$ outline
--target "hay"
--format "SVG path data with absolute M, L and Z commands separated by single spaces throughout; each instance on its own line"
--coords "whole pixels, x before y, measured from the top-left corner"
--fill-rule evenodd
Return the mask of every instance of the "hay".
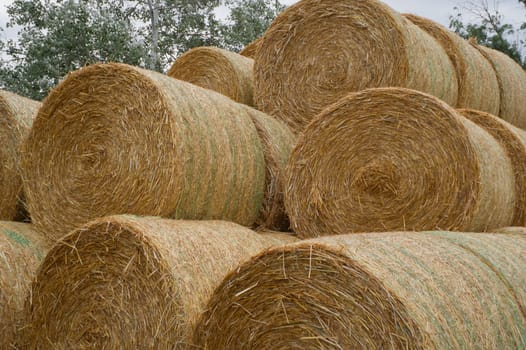
M 20 158 L 20 148 L 24 138 L 26 137 L 41 104 L 37 102 L 9 92 L 0 90 L 0 183 L 2 184 L 0 194 L 0 220 L 22 220 L 26 217 L 23 213 L 22 183 L 19 166 Z
M 42 236 L 36 232 L 30 224 L 0 221 L 0 333 L 2 337 L 0 341 L 0 349 L 16 349 L 16 335 L 22 327 L 23 321 L 23 315 L 24 301 L 29 291 L 31 281 L 43 257 L 52 245 Z
M 494 116 L 487 113 L 468 109 L 460 109 L 458 112 L 483 128 L 495 138 L 505 150 L 510 159 L 514 174 L 516 198 L 514 216 L 511 224 L 517 226 L 526 226 L 526 132 Z
M 381 2 L 374 0 L 363 1 L 329 0 L 303 0 L 289 7 L 276 18 L 265 34 L 255 59 L 254 71 L 255 87 L 255 101 L 259 110 L 284 119 L 295 132 L 300 132 L 310 120 L 328 105 L 337 101 L 348 93 L 371 87 L 402 86 L 430 93 L 455 106 L 457 99 L 458 86 L 453 65 L 442 48 L 426 33 Z
M 89 66 L 72 73 L 45 99 L 26 144 L 22 165 L 28 205 L 35 225 L 53 238 L 58 238 L 94 218 L 121 213 L 191 219 L 223 219 L 249 226 L 253 224 L 260 212 L 265 183 L 265 166 L 262 147 L 255 127 L 244 106 L 214 92 L 160 74 L 121 64 L 101 64 Z
M 410 232 L 361 235 L 342 235 L 307 241 L 269 250 L 252 259 L 227 276 L 211 297 L 207 310 L 198 324 L 194 338 L 199 348 L 216 350 L 229 349 L 436 349 L 521 349 L 526 346 L 526 323 L 521 304 L 524 296 L 526 239 L 516 236 L 483 234 L 439 233 L 421 234 Z
M 490 62 L 494 67 L 498 79 L 500 95 L 500 108 L 498 116 L 519 128 L 526 129 L 526 117 L 524 111 L 524 102 L 526 99 L 526 73 L 521 66 L 505 54 L 495 50 L 479 45 L 472 41 L 472 45 L 478 49 Z
M 255 224 L 261 227 L 265 227 L 271 230 L 286 231 L 289 229 L 290 223 L 288 216 L 285 211 L 283 200 L 283 192 L 284 172 L 293 147 L 296 140 L 295 136 L 284 122 L 251 108 L 247 108 L 247 112 L 251 116 L 259 135 L 264 151 L 266 170 L 265 193 L 260 215 Z
M 302 238 L 315 236 L 356 232 L 389 231 L 419 231 L 437 229 L 477 232 L 508 225 L 512 222 L 515 208 L 515 180 L 511 163 L 505 151 L 490 134 L 435 97 L 416 91 L 399 88 L 377 88 L 351 94 L 324 110 L 307 128 L 299 138 L 292 153 L 286 170 L 285 191 L 285 205 L 294 231 Z
M 27 304 L 26 312 L 28 323 L 23 337 L 26 341 L 25 348 L 50 348 L 69 349 L 74 348 L 121 349 L 180 349 L 187 345 L 194 324 L 215 287 L 228 272 L 253 255 L 280 241 L 275 238 L 270 239 L 234 223 L 215 221 L 184 221 L 126 216 L 115 216 L 97 220 L 68 235 L 51 250 L 43 261 L 31 290 L 31 297 Z
M 213 47 L 199 47 L 190 50 L 178 58 L 173 64 L 167 73 L 171 77 L 192 83 L 201 87 L 213 90 L 227 96 L 233 100 L 250 106 L 254 106 L 253 97 L 253 60 L 229 51 Z
M 497 115 L 499 112 L 500 98 L 498 81 L 495 71 L 490 63 L 484 56 L 467 41 L 439 24 L 431 20 L 411 14 L 402 15 L 433 37 L 442 47 L 448 55 L 452 62 L 455 68 L 458 81 L 458 100 L 456 106 L 459 108 L 469 108 L 484 111 Z
M 511 226 L 509 227 L 505 227 L 492 230 L 493 231 L 496 233 L 511 234 L 519 234 L 521 235 L 526 234 L 526 227 L 520 226 Z
M 248 44 L 246 47 L 241 50 L 239 54 L 246 57 L 254 59 L 262 41 L 262 37 L 261 37 L 257 39 Z

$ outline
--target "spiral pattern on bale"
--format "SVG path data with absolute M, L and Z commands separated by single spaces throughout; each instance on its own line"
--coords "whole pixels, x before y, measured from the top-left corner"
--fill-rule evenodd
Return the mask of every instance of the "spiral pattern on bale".
M 374 87 L 401 86 L 430 93 L 455 106 L 457 101 L 458 87 L 454 67 L 443 49 L 426 33 L 386 5 L 376 0 L 358 1 L 336 0 L 302 0 L 288 8 L 275 19 L 265 34 L 255 57 L 254 71 L 255 87 L 255 102 L 259 110 L 284 119 L 296 133 L 301 132 L 307 123 L 326 106 L 337 101 L 348 93 Z
M 259 215 L 264 192 L 265 166 L 262 146 L 256 129 L 245 107 L 217 93 L 174 79 L 162 74 L 122 64 L 97 64 L 70 73 L 60 85 L 46 98 L 25 144 L 22 165 L 28 206 L 37 229 L 56 239 L 94 218 L 117 214 L 147 215 L 183 219 L 224 219 L 251 226 Z
M 438 229 L 478 232 L 511 224 L 515 210 L 515 181 L 512 164 L 504 149 L 488 132 L 462 116 L 445 103 L 430 95 L 402 88 L 377 88 L 351 94 L 326 109 L 310 124 L 299 138 L 289 160 L 286 172 L 285 205 L 294 231 L 302 238 L 316 236 L 356 232 L 391 231 L 418 231 Z
M 22 182 L 20 171 L 20 158 L 21 146 L 25 138 L 28 134 L 34 119 L 41 105 L 40 103 L 7 91 L 0 91 L 0 142 L 2 146 L 0 148 L 0 183 L 2 184 L 0 194 L 0 220 L 21 220 L 25 219 L 23 199 Z
M 168 76 L 195 84 L 201 87 L 209 89 L 220 93 L 236 101 L 250 106 L 254 106 L 253 97 L 253 60 L 235 53 L 215 47 L 198 47 L 188 51 L 178 58 L 173 64 L 167 73 Z
M 281 241 L 280 236 L 266 237 L 234 223 L 219 221 L 188 221 L 123 215 L 98 219 L 66 236 L 53 247 L 42 263 L 31 289 L 26 308 L 27 324 L 21 338 L 25 339 L 24 348 L 54 349 L 79 348 L 118 349 L 184 349 L 191 344 L 191 337 L 196 320 L 203 311 L 209 296 L 227 273 L 252 256 L 274 245 L 281 245 L 292 240 L 288 236 Z
M 470 109 L 459 109 L 458 112 L 478 125 L 483 128 L 495 138 L 502 146 L 505 150 L 511 162 L 513 169 L 515 184 L 516 199 L 515 204 L 514 217 L 511 224 L 515 226 L 526 226 L 526 131 L 522 130 L 499 118 L 487 113 Z
M 0 340 L 0 349 L 18 349 L 17 336 L 25 326 L 25 320 L 23 315 L 24 303 L 30 289 L 31 282 L 41 261 L 51 246 L 51 242 L 45 239 L 43 235 L 37 232 L 31 224 L 0 221 L 0 332 L 2 336 Z
M 441 25 L 429 19 L 411 14 L 404 14 L 404 17 L 432 36 L 442 47 L 448 55 L 452 62 L 455 68 L 458 81 L 458 100 L 456 106 L 458 108 L 467 108 L 484 111 L 496 115 L 499 113 L 500 102 L 499 85 L 495 71 L 489 61 L 475 48 L 470 43 Z
M 477 234 L 445 232 L 416 233 L 411 232 L 332 236 L 304 241 L 270 249 L 242 265 L 226 277 L 211 297 L 205 312 L 197 325 L 194 339 L 199 348 L 220 350 L 285 349 L 470 349 L 524 348 L 526 344 L 526 316 L 524 312 L 526 274 L 524 268 L 525 262 L 526 236 L 495 234 Z

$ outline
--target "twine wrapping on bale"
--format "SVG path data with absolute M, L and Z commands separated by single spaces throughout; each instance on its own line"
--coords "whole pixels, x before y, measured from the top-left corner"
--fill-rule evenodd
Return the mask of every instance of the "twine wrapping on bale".
M 255 224 L 272 230 L 285 231 L 289 230 L 290 222 L 288 216 L 285 211 L 283 200 L 283 190 L 284 174 L 286 166 L 296 140 L 295 136 L 284 122 L 267 115 L 252 108 L 247 108 L 247 112 L 251 116 L 259 135 L 263 147 L 266 167 L 265 193 L 260 215 Z
M 260 212 L 265 183 L 265 166 L 262 147 L 257 131 L 245 107 L 217 93 L 153 72 L 121 64 L 100 64 L 86 67 L 72 73 L 46 98 L 25 144 L 22 165 L 28 205 L 34 223 L 40 230 L 54 238 L 58 238 L 94 218 L 122 213 L 188 219 L 223 219 L 249 226 L 253 224 Z
M 468 109 L 460 109 L 458 112 L 478 125 L 483 128 L 497 140 L 505 150 L 513 168 L 516 195 L 514 217 L 511 224 L 517 226 L 526 226 L 526 132 L 490 114 L 484 112 Z
M 246 57 L 254 59 L 262 41 L 262 37 L 260 37 L 250 43 L 241 50 L 239 54 Z
M 454 67 L 443 49 L 426 33 L 381 2 L 374 0 L 361 1 L 333 0 L 303 0 L 291 6 L 277 17 L 266 32 L 255 58 L 254 72 L 255 86 L 255 101 L 259 110 L 284 119 L 296 133 L 302 131 L 306 124 L 326 106 L 337 101 L 348 93 L 374 87 L 400 86 L 431 93 L 452 105 L 456 105 L 458 89 Z
M 512 124 L 526 130 L 526 116 L 524 110 L 524 102 L 526 99 L 526 73 L 520 65 L 504 53 L 477 44 L 473 41 L 470 43 L 475 47 L 488 59 L 495 69 L 499 84 L 500 98 L 500 108 L 498 116 Z
M 0 141 L 1 145 L 0 150 L 0 183 L 2 184 L 0 194 L 0 220 L 21 220 L 25 219 L 22 189 L 22 183 L 19 166 L 20 158 L 20 150 L 22 142 L 29 132 L 33 121 L 41 104 L 40 103 L 9 92 L 0 90 Z
M 499 112 L 500 98 L 498 81 L 495 71 L 489 61 L 476 49 L 467 41 L 434 21 L 418 16 L 411 14 L 404 14 L 403 16 L 433 37 L 442 47 L 448 55 L 455 68 L 458 81 L 458 100 L 456 106 L 459 108 L 469 108 L 484 111 L 497 115 Z
M 0 340 L 0 349 L 17 349 L 16 336 L 23 326 L 23 317 L 24 301 L 29 292 L 31 281 L 42 259 L 50 248 L 51 244 L 29 224 L 1 221 L 0 226 L 0 332 L 2 336 Z
M 286 170 L 285 191 L 285 205 L 294 231 L 302 238 L 323 235 L 357 232 L 388 231 L 419 231 L 436 229 L 478 232 L 511 224 L 515 210 L 515 180 L 511 163 L 502 146 L 487 132 L 435 97 L 416 91 L 400 88 L 377 88 L 351 94 L 326 109 L 308 126 L 295 145 Z
M 108 349 L 182 349 L 189 344 L 193 326 L 214 289 L 229 271 L 237 267 L 241 262 L 279 242 L 278 237 L 268 238 L 233 223 L 217 221 L 188 221 L 126 216 L 115 216 L 96 220 L 66 236 L 49 252 L 42 264 L 31 290 L 31 295 L 26 308 L 27 322 L 26 331 L 22 336 L 26 341 L 24 348 L 55 349 L 87 348 Z
M 192 83 L 201 87 L 213 90 L 227 96 L 233 100 L 250 106 L 254 106 L 253 97 L 253 60 L 235 53 L 215 47 L 199 47 L 190 50 L 181 56 L 176 60 L 168 71 L 167 75 L 171 77 Z
M 393 233 L 334 236 L 296 243 L 264 252 L 238 268 L 225 278 L 210 299 L 207 309 L 197 325 L 194 340 L 200 349 L 228 350 L 273 349 L 520 349 L 526 347 L 526 321 L 523 306 L 525 291 L 526 237 L 496 234 L 428 233 L 408 233 Z

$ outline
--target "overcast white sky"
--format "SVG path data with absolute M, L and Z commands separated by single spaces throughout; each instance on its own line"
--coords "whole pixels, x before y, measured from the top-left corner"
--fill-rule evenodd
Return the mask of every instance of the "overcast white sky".
M 465 0 L 383 0 L 391 7 L 401 13 L 409 12 L 432 19 L 448 27 L 449 22 L 449 15 L 454 13 L 453 7 L 467 3 Z M 490 6 L 494 6 L 497 2 L 499 6 L 499 10 L 503 15 L 507 23 L 518 24 L 526 21 L 526 11 L 523 5 L 519 4 L 517 0 L 484 0 L 489 2 Z M 4 28 L 4 32 L 0 34 L 3 39 L 16 37 L 16 29 L 8 28 L 5 25 L 8 19 L 6 8 L 13 0 L 0 0 L 0 27 Z M 298 1 L 288 0 L 281 0 L 281 2 L 287 5 L 290 5 Z M 470 0 L 476 2 L 480 0 Z

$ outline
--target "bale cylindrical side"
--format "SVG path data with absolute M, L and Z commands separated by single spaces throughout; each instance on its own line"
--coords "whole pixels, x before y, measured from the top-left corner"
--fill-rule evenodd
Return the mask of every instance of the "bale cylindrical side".
M 225 219 L 249 226 L 253 224 L 260 212 L 265 183 L 265 166 L 262 146 L 256 129 L 245 107 L 217 93 L 153 72 L 121 64 L 96 64 L 73 72 L 46 98 L 25 144 L 22 166 L 28 205 L 34 222 L 37 227 L 54 238 L 58 238 L 94 218 L 121 213 L 188 219 Z
M 496 233 L 511 234 L 526 234 L 526 227 L 522 226 L 510 226 L 508 227 L 504 227 L 492 230 L 492 231 Z
M 262 41 L 263 36 L 250 43 L 241 50 L 239 54 L 246 57 L 254 59 Z
M 402 86 L 430 93 L 453 105 L 456 105 L 458 89 L 454 67 L 443 49 L 426 33 L 381 2 L 374 0 L 361 1 L 333 0 L 302 0 L 288 8 L 277 17 L 266 32 L 255 58 L 254 72 L 255 86 L 255 101 L 258 109 L 285 120 L 295 132 L 300 132 L 311 119 L 328 105 L 337 101 L 348 93 L 372 87 Z
M 402 88 L 377 88 L 351 94 L 326 109 L 310 124 L 299 138 L 292 153 L 286 170 L 285 205 L 294 231 L 302 237 L 358 232 L 444 229 L 477 232 L 508 225 L 512 222 L 515 209 L 515 180 L 511 162 L 504 149 L 488 132 L 462 116 L 445 103 L 430 95 Z
M 411 14 L 404 14 L 404 17 L 432 36 L 442 47 L 448 55 L 452 62 L 455 68 L 458 81 L 458 99 L 456 107 L 461 108 L 469 108 L 483 111 L 497 115 L 499 113 L 500 99 L 498 80 L 494 69 L 488 60 L 476 49 L 467 41 L 434 21 L 418 16 Z
M 495 69 L 499 84 L 500 98 L 500 107 L 498 116 L 519 128 L 526 129 L 526 116 L 524 112 L 524 102 L 526 99 L 526 73 L 520 65 L 508 56 L 502 52 L 472 43 L 491 63 Z
M 0 194 L 0 220 L 23 220 L 26 216 L 22 214 L 24 209 L 22 189 L 22 182 L 20 172 L 20 156 L 21 146 L 24 139 L 28 134 L 34 119 L 41 105 L 39 102 L 5 91 L 0 91 L 0 141 L 1 145 L 0 150 L 0 183 L 2 184 Z
M 51 246 L 51 243 L 35 230 L 31 224 L 2 221 L 0 225 L 0 332 L 2 336 L 0 340 L 0 349 L 17 349 L 16 336 L 23 327 L 23 317 L 24 301 L 28 294 L 31 282 L 41 261 Z
M 196 328 L 194 341 L 202 349 L 378 349 L 523 349 L 526 345 L 526 320 L 520 303 L 524 294 L 526 237 L 497 234 L 465 235 L 461 233 L 407 233 L 393 233 L 335 236 L 301 242 L 271 249 L 255 257 L 228 275 L 214 293 Z
M 460 109 L 458 112 L 478 125 L 483 128 L 489 133 L 502 145 L 511 161 L 514 173 L 515 189 L 516 195 L 514 217 L 511 224 L 517 226 L 526 226 L 526 132 L 497 117 L 484 112 L 468 109 Z
M 289 230 L 290 222 L 285 210 L 283 199 L 283 188 L 286 166 L 296 140 L 296 137 L 285 123 L 275 118 L 251 108 L 247 108 L 248 114 L 251 116 L 259 135 L 263 147 L 266 167 L 265 193 L 260 215 L 255 222 L 256 226 L 265 227 L 272 230 L 285 231 Z
M 253 97 L 253 60 L 235 53 L 215 47 L 198 47 L 190 50 L 178 58 L 173 64 L 167 73 L 168 76 L 195 84 L 201 87 L 216 91 L 236 101 L 250 106 L 254 106 Z
M 31 287 L 31 295 L 26 305 L 27 324 L 21 338 L 25 339 L 24 349 L 66 349 L 77 348 L 118 349 L 182 349 L 189 345 L 191 333 L 194 325 L 214 289 L 229 271 L 256 254 L 282 241 L 276 236 L 269 238 L 234 223 L 218 221 L 190 221 L 134 217 L 125 215 L 98 219 L 64 237 L 46 256 Z

